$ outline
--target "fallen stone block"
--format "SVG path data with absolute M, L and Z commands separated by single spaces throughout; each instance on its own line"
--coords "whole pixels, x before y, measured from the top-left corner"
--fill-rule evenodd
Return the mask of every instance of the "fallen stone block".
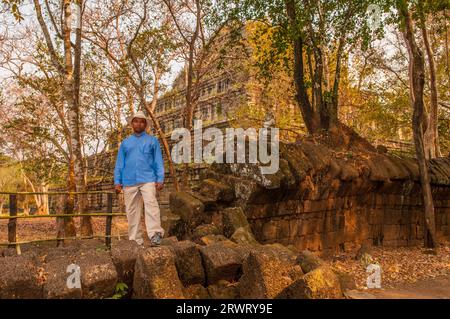
M 185 192 L 171 192 L 169 198 L 169 203 L 171 212 L 178 215 L 193 228 L 203 223 L 204 218 L 204 206 L 202 202 L 191 195 Z
M 225 241 L 231 241 L 222 235 L 211 235 L 213 234 L 205 236 L 204 236 L 197 240 L 198 243 L 202 245 L 210 245 L 214 243 Z
M 242 263 L 242 258 L 235 249 L 216 243 L 200 248 L 201 253 L 206 274 L 206 281 L 209 286 L 222 279 L 230 281 L 234 281 L 238 279 L 240 274 Z
M 295 265 L 288 267 L 288 268 L 286 272 L 287 276 L 291 278 L 292 281 L 295 281 L 303 277 L 304 275 L 300 265 Z
M 109 253 L 105 248 L 101 249 L 93 249 L 95 246 L 68 246 L 70 247 L 59 248 L 49 252 L 45 259 L 45 264 L 43 265 L 47 278 L 44 284 L 44 297 L 57 299 L 68 298 L 98 299 L 111 297 L 114 294 L 116 285 L 118 281 L 118 275 L 116 269 Z M 81 289 L 76 287 L 77 278 L 76 280 L 77 272 L 79 275 L 79 282 L 81 285 Z M 77 251 L 76 247 L 87 247 Z
M 201 238 L 202 237 L 209 235 L 221 235 L 221 233 L 219 229 L 216 225 L 212 224 L 204 224 L 197 226 L 194 230 L 192 234 L 192 235 L 195 241 Z
M 275 243 L 271 244 L 267 244 L 262 246 L 261 245 L 262 249 L 273 251 L 271 252 L 276 255 L 277 258 L 285 261 L 286 263 L 291 264 L 295 264 L 298 256 L 297 252 L 292 250 L 288 247 L 278 243 Z
M 299 254 L 297 258 L 297 262 L 301 267 L 304 273 L 307 273 L 325 264 L 324 263 L 319 257 L 318 257 L 309 251 L 308 250 L 304 250 Z
M 253 249 L 247 256 L 243 263 L 243 274 L 239 281 L 239 290 L 241 298 L 250 299 L 260 299 L 273 298 L 279 294 L 282 290 L 292 283 L 291 275 L 296 278 L 302 275 L 294 276 L 294 271 L 302 271 L 294 268 L 294 259 L 285 255 L 282 251 L 272 247 L 262 247 L 257 249 Z
M 222 214 L 223 232 L 226 237 L 231 237 L 235 231 L 242 227 L 250 230 L 250 227 L 245 214 L 242 209 L 243 208 L 237 207 L 233 207 L 222 210 Z
M 130 293 L 133 285 L 134 272 L 136 260 L 139 253 L 142 248 L 134 241 L 126 240 L 120 240 L 122 241 L 113 242 L 111 250 L 111 254 L 112 260 L 117 272 L 118 276 L 118 282 L 125 283 L 128 287 L 128 293 Z
M 174 255 L 172 251 L 169 247 L 155 247 L 153 248 L 143 249 L 136 260 L 133 291 L 133 298 L 142 299 L 183 299 L 184 297 L 181 282 L 180 282 L 176 268 Z
M 68 269 L 72 262 L 70 261 L 62 255 L 58 259 L 54 255 L 44 266 L 46 279 L 43 288 L 43 296 L 47 299 L 82 299 L 81 278 L 81 268 L 80 271 L 80 276 L 79 287 L 76 287 L 76 280 L 78 279 L 68 277 L 73 276 L 74 269 Z M 68 285 L 68 281 L 71 281 L 70 286 Z
M 232 241 L 238 244 L 248 244 L 253 245 L 259 244 L 248 227 L 239 227 L 233 234 L 230 238 Z
M 60 246 L 62 247 L 58 247 L 51 249 L 49 249 L 46 253 L 41 256 L 43 256 L 43 260 L 45 263 L 49 263 L 51 261 L 56 259 L 65 258 L 68 260 L 72 260 L 79 250 L 78 249 L 78 248 L 72 246 L 66 247 Z
M 242 263 L 250 252 L 263 246 L 259 244 L 258 245 L 252 244 L 238 244 L 232 241 L 228 240 L 224 241 L 216 242 L 216 246 L 217 245 L 233 249 L 239 255 L 241 262 Z
M 195 243 L 188 241 L 183 241 L 175 244 L 170 247 L 174 250 L 175 258 L 175 262 L 179 277 L 183 284 L 185 286 L 197 284 L 205 284 L 205 274 L 202 263 L 202 258 L 200 254 L 199 249 Z
M 343 297 L 343 295 L 338 277 L 328 266 L 322 266 L 309 272 L 300 279 L 295 281 L 284 289 L 277 297 L 281 299 L 339 299 Z
M 208 196 L 203 195 L 195 191 L 189 191 L 188 193 L 195 198 L 201 202 L 204 206 L 204 211 L 206 212 L 210 212 L 216 210 L 219 206 L 217 201 L 212 198 Z
M 287 245 L 286 248 L 293 252 L 294 254 L 298 254 L 299 252 L 298 250 L 294 245 L 290 244 L 291 245 Z
M 161 242 L 161 245 L 170 246 L 175 244 L 178 243 L 178 240 L 176 236 L 170 236 L 172 237 L 163 238 Z
M 115 288 L 118 280 L 118 275 L 110 255 L 107 251 L 96 251 L 85 253 L 81 252 L 79 257 L 77 256 L 76 264 L 80 265 L 81 274 L 82 296 L 83 299 L 95 299 L 111 297 L 115 292 Z
M 203 195 L 213 199 L 215 201 L 219 202 L 228 203 L 232 202 L 235 198 L 233 189 L 227 185 L 224 184 L 214 179 L 204 179 L 200 185 L 199 192 Z
M 180 234 L 180 229 L 183 222 L 180 215 L 178 214 L 173 213 L 168 210 L 165 211 L 165 212 L 161 214 L 161 226 L 165 231 L 165 233 L 169 236 L 181 237 L 185 234 L 181 233 Z

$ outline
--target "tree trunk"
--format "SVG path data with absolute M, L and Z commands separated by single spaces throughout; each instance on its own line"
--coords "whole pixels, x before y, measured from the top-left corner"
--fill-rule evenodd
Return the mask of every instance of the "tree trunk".
M 303 39 L 299 30 L 296 30 L 298 24 L 294 0 L 286 0 L 286 7 L 287 15 L 289 19 L 291 28 L 293 28 L 293 32 L 297 36 L 293 39 L 294 55 L 294 79 L 296 90 L 296 99 L 301 111 L 304 122 L 309 133 L 312 134 L 316 133 L 320 128 L 320 119 L 318 114 L 313 109 L 308 96 L 306 86 L 304 81 L 305 75 L 304 71 L 303 50 Z
M 427 165 L 427 161 L 425 157 L 424 138 L 423 122 L 424 106 L 423 93 L 424 95 L 425 72 L 423 55 L 421 51 L 418 47 L 415 40 L 414 35 L 412 16 L 409 10 L 406 0 L 400 0 L 397 2 L 399 12 L 404 23 L 405 30 L 403 32 L 409 55 L 410 96 L 411 103 L 414 109 L 412 122 L 413 128 L 414 141 L 421 180 L 424 205 L 425 225 L 426 229 L 424 233 L 424 243 L 426 247 L 435 248 L 437 244 L 435 229 L 435 213 L 431 190 L 430 179 Z
M 23 203 L 23 211 L 24 215 L 29 215 L 30 211 L 30 209 L 28 201 L 26 197 L 25 196 Z
M 75 195 L 72 193 L 76 192 L 76 186 L 75 177 L 74 164 L 72 154 L 69 164 L 67 180 L 67 189 L 69 194 L 65 196 L 64 201 L 64 214 L 73 214 L 75 210 Z M 76 229 L 73 217 L 64 218 L 64 222 L 58 225 L 64 226 L 64 231 L 59 229 L 58 232 L 64 234 L 64 237 L 76 237 Z M 59 214 L 60 212 L 58 211 L 55 213 Z
M 65 74 L 64 79 L 64 90 L 65 100 L 68 106 L 68 114 L 69 126 L 71 134 L 72 158 L 74 165 L 74 172 L 76 191 L 81 192 L 86 192 L 85 169 L 82 154 L 82 142 L 80 132 L 80 107 L 79 92 L 80 88 L 81 34 L 81 25 L 76 30 L 76 40 L 74 53 L 72 57 L 71 37 L 71 27 L 70 22 L 74 17 L 70 5 L 73 0 L 64 0 L 64 22 L 63 27 L 64 49 Z M 92 236 L 93 232 L 92 227 L 91 217 L 87 216 L 83 216 L 81 220 L 81 232 L 82 236 Z M 86 203 L 85 202 L 85 195 L 78 195 L 78 206 L 80 214 L 85 212 Z M 82 8 L 82 0 L 78 0 L 76 3 Z M 74 57 L 74 64 L 71 62 Z
M 341 68 L 342 58 L 344 47 L 344 40 L 345 42 L 344 36 L 340 38 L 338 47 L 336 59 L 336 65 L 335 76 L 332 93 L 332 106 L 330 112 L 330 119 L 332 124 L 337 123 L 339 121 L 338 117 L 339 95 L 339 87 L 341 75 Z
M 75 75 L 72 60 L 70 33 L 71 29 L 69 20 L 71 16 L 70 0 L 64 0 L 62 3 L 63 16 L 61 20 L 64 49 L 64 64 L 61 63 L 52 41 L 50 33 L 43 16 L 39 0 L 33 0 L 36 15 L 44 37 L 50 57 L 51 62 L 55 68 L 63 78 L 62 93 L 62 99 L 66 104 L 68 111 L 69 130 L 66 137 L 69 150 L 69 161 L 67 175 L 67 190 L 72 193 L 64 198 L 64 214 L 73 214 L 75 205 L 75 198 L 73 192 L 76 192 L 76 174 L 80 171 L 79 167 L 81 162 L 81 144 L 76 142 L 80 140 L 78 128 L 78 98 L 80 74 L 81 31 L 77 32 L 76 39 L 76 54 L 75 62 L 76 66 Z M 76 231 L 74 222 L 72 217 L 66 217 L 63 223 L 58 222 L 58 234 L 60 237 L 64 233 L 64 237 L 71 236 L 76 236 Z M 64 117 L 61 117 L 62 125 L 66 125 Z M 64 114 L 66 110 L 60 110 L 59 113 Z M 78 83 L 78 87 L 74 88 L 74 83 Z M 81 6 L 81 0 L 77 3 Z M 64 230 L 60 228 L 64 225 Z
M 48 199 L 48 195 L 46 194 L 34 194 L 33 196 L 37 209 L 37 214 L 48 214 L 49 212 Z M 24 179 L 24 183 L 29 185 L 33 193 L 43 193 L 48 192 L 48 185 L 44 182 L 42 183 L 36 188 L 28 177 L 22 169 L 22 174 Z
M 40 194 L 42 195 L 38 195 L 37 210 L 37 214 L 43 214 L 48 215 L 49 213 L 49 206 L 48 195 L 46 194 Z M 40 192 L 44 193 L 48 192 L 48 185 L 44 183 L 42 183 L 38 188 L 38 192 Z
M 190 131 L 192 127 L 193 117 L 195 107 L 195 103 L 193 103 L 193 81 L 195 57 L 196 43 L 199 37 L 200 31 L 201 18 L 202 12 L 199 0 L 195 0 L 196 10 L 196 22 L 195 20 L 196 25 L 195 30 L 192 36 L 189 40 L 188 66 L 186 70 L 187 74 L 186 75 L 187 80 L 186 91 L 186 103 L 184 115 L 184 127 Z
M 436 69 L 433 51 L 429 41 L 429 34 L 425 24 L 426 20 L 426 17 L 421 17 L 422 19 L 420 24 L 425 48 L 426 49 L 430 75 L 430 85 L 431 97 L 430 101 L 431 106 L 429 112 L 428 124 L 427 129 L 425 133 L 427 142 L 429 144 L 427 158 L 435 158 L 441 155 L 439 146 L 437 122 L 438 122 L 438 97 L 437 84 Z
M 68 112 L 68 117 L 70 136 L 70 143 L 71 147 L 68 177 L 68 190 L 70 193 L 67 197 L 65 212 L 67 214 L 73 214 L 75 210 L 75 193 L 77 190 L 77 177 L 80 174 L 81 150 L 79 143 L 79 134 L 78 121 L 79 117 L 78 104 L 75 100 L 74 79 L 74 74 L 72 58 L 71 39 L 71 26 L 69 25 L 71 16 L 70 0 L 64 0 L 63 5 L 64 17 L 62 30 L 64 46 L 64 73 L 63 90 L 64 100 L 67 104 Z M 71 236 L 76 236 L 75 225 L 72 218 L 65 219 L 65 237 Z

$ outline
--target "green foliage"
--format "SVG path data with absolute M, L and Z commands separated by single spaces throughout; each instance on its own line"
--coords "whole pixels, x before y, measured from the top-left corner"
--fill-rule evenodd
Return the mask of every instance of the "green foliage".
M 448 109 L 441 109 L 438 116 L 439 117 L 438 126 L 438 130 L 439 142 L 441 150 L 443 156 L 450 156 L 450 110 Z
M 379 38 L 384 34 L 382 24 L 375 30 L 371 30 L 367 13 L 368 5 L 373 4 L 379 5 L 383 12 L 389 10 L 389 5 L 386 1 L 378 0 L 369 1 L 365 0 L 335 0 L 310 2 L 306 1 L 294 1 L 297 17 L 297 25 L 292 25 L 288 18 L 286 11 L 286 1 L 282 0 L 273 1 L 257 0 L 226 0 L 217 3 L 215 13 L 216 20 L 237 20 L 243 23 L 250 21 L 261 21 L 272 28 L 273 33 L 271 42 L 272 48 L 261 54 L 266 58 L 259 63 L 262 74 L 270 76 L 272 67 L 278 67 L 283 60 L 285 66 L 289 66 L 289 59 L 283 56 L 290 51 L 292 56 L 291 42 L 298 37 L 304 38 L 303 45 L 309 50 L 316 46 L 325 46 L 331 53 L 337 49 L 338 40 L 343 39 L 345 47 L 349 48 L 358 43 L 367 48 L 372 39 Z
M 262 127 L 269 113 L 275 121 L 274 125 L 280 129 L 280 138 L 284 141 L 290 141 L 303 131 L 301 127 L 302 121 L 299 110 L 295 104 L 295 88 L 292 75 L 292 51 L 290 47 L 285 54 L 278 54 L 273 45 L 274 37 L 277 33 L 274 27 L 261 22 L 247 22 L 244 27 L 245 39 L 238 40 L 234 45 L 241 45 L 247 48 L 249 54 L 241 59 L 241 67 L 248 76 L 245 81 L 245 89 L 252 94 L 251 102 L 247 99 L 242 99 L 239 104 L 227 117 L 235 119 L 233 125 L 244 128 L 255 127 Z
M 115 294 L 110 298 L 108 299 L 121 299 L 125 296 L 127 295 L 128 291 L 128 287 L 125 283 L 119 282 L 116 285 L 115 290 Z

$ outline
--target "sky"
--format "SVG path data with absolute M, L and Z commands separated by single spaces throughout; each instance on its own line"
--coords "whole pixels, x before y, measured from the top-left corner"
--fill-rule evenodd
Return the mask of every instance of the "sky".
M 19 32 L 25 28 L 30 26 L 38 32 L 42 31 L 38 28 L 38 23 L 35 17 L 34 8 L 30 1 L 24 1 L 20 8 L 20 12 L 24 18 L 21 22 L 17 22 L 10 14 L 0 14 L 0 34 L 5 34 L 5 27 L 9 24 L 9 33 L 14 35 L 14 32 Z M 162 80 L 162 84 L 170 88 L 171 84 L 183 67 L 183 63 L 179 61 L 173 61 L 169 64 L 171 69 L 169 73 L 164 76 Z M 6 70 L 0 66 L 0 81 L 4 80 L 11 76 L 10 72 Z M 0 54 L 0 62 L 1 60 L 1 52 Z M 1 42 L 1 36 L 0 39 Z

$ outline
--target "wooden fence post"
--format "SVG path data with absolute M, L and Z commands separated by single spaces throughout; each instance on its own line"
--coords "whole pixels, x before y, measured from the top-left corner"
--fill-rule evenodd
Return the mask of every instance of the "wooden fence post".
M 17 241 L 17 233 L 16 229 L 17 223 L 17 219 L 15 218 L 11 218 L 8 222 L 8 242 L 11 243 L 16 243 Z M 10 194 L 9 197 L 9 213 L 10 217 L 17 216 L 17 195 L 15 194 Z M 10 244 L 9 247 L 12 248 L 18 246 L 15 244 Z
M 110 249 L 111 247 L 112 220 L 113 216 L 111 215 L 106 216 L 106 224 L 105 241 L 107 248 Z M 113 194 L 108 192 L 107 197 L 107 213 L 112 215 L 113 208 Z
M 64 244 L 65 230 L 65 219 L 60 217 L 56 217 L 57 233 L 57 247 L 59 247 Z M 66 206 L 67 204 L 66 195 L 62 196 L 61 195 L 57 195 L 56 203 L 56 207 L 55 214 L 59 214 L 62 212 L 66 213 Z

